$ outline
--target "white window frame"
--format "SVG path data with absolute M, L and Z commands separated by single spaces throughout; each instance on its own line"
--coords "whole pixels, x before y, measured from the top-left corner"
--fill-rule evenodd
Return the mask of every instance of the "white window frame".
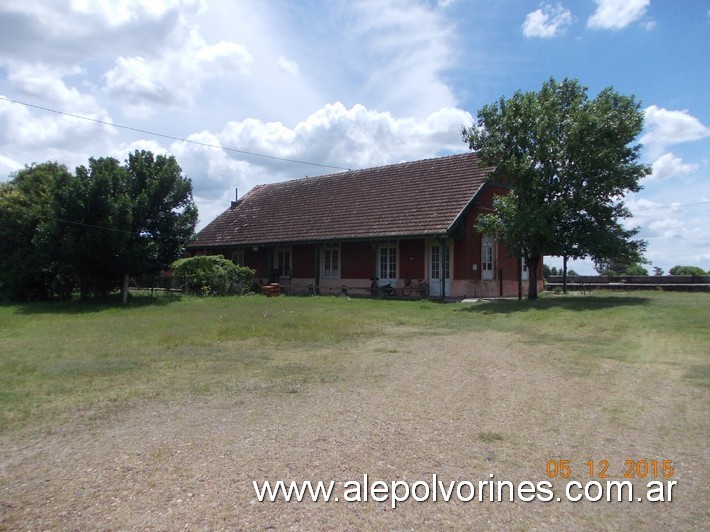
M 341 275 L 341 245 L 327 245 L 322 248 L 321 259 L 321 267 L 322 277 L 325 279 L 338 279 Z
M 431 245 L 430 266 L 430 275 L 431 279 L 440 279 L 441 273 L 441 246 L 437 244 Z
M 481 261 L 482 265 L 481 272 L 482 280 L 491 280 L 495 279 L 495 263 L 496 259 L 495 254 L 495 240 L 493 236 L 489 234 L 484 234 L 482 238 L 482 250 Z
M 377 269 L 379 280 L 388 280 L 392 281 L 397 279 L 398 261 L 398 246 L 396 241 L 390 241 L 388 242 L 382 242 L 378 247 L 378 264 Z M 386 269 L 386 275 L 382 275 L 385 267 Z
M 521 280 L 526 282 L 529 278 L 529 270 L 527 266 L 525 258 L 521 258 Z
M 450 246 L 448 244 L 442 245 L 439 242 L 431 246 L 431 260 L 430 264 L 431 270 L 430 277 L 433 279 L 442 279 L 442 271 L 444 280 L 450 280 L 451 252 Z

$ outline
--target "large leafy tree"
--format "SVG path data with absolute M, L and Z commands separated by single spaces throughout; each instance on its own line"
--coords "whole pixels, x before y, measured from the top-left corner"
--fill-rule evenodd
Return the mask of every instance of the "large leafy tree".
M 51 190 L 56 179 L 63 179 L 70 175 L 66 167 L 55 162 L 47 162 L 29 165 L 15 173 L 7 183 L 0 184 L 0 297 L 22 300 L 46 299 L 51 297 L 53 278 L 42 255 L 33 242 L 39 224 L 46 221 L 51 212 Z
M 543 255 L 559 255 L 574 258 L 591 257 L 601 260 L 609 255 L 641 250 L 642 246 L 631 241 L 636 230 L 624 230 L 619 220 L 631 216 L 621 200 L 628 193 L 640 190 L 639 180 L 650 172 L 649 167 L 639 162 L 640 146 L 632 144 L 642 130 L 643 114 L 634 98 L 618 94 L 611 88 L 606 88 L 594 99 L 588 98 L 587 89 L 574 80 L 566 79 L 560 83 L 551 78 L 536 92 L 517 92 L 509 99 L 504 98 L 479 110 L 476 124 L 463 130 L 464 139 L 479 156 L 483 165 L 494 167 L 491 179 L 510 186 L 510 193 L 494 200 L 494 212 L 480 217 L 477 226 L 482 231 L 494 233 L 506 243 L 511 252 L 523 257 L 530 271 L 530 279 L 536 279 L 538 265 Z M 531 300 L 537 298 L 537 284 L 530 282 L 528 295 Z
M 136 276 L 166 268 L 179 257 L 185 245 L 193 234 L 197 218 L 197 210 L 193 201 L 191 181 L 182 175 L 182 170 L 173 156 L 155 155 L 147 151 L 135 151 L 123 165 L 114 158 L 90 158 L 88 166 L 77 167 L 75 175 L 68 175 L 56 180 L 52 195 L 52 218 L 41 226 L 36 242 L 52 262 L 54 273 L 61 279 L 76 279 L 82 296 L 103 294 L 121 286 L 126 300 L 129 276 Z

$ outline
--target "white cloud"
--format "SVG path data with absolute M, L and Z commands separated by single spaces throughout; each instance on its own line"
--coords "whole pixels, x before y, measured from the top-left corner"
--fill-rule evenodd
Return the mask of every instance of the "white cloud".
M 145 13 L 152 17 L 156 18 L 173 9 L 188 5 L 194 5 L 200 10 L 206 9 L 205 0 L 71 0 L 71 8 L 74 12 L 94 15 L 103 19 L 107 25 L 120 25 L 128 23 Z
M 0 34 L 0 64 L 12 60 L 35 63 L 72 66 L 89 58 L 98 59 L 120 53 L 126 55 L 165 46 L 170 47 L 174 32 L 185 24 L 186 20 L 200 13 L 203 8 L 202 2 L 193 0 L 89 0 L 30 2 L 23 0 L 4 0 L 0 5 L 0 26 L 3 30 Z
M 640 142 L 649 148 L 652 157 L 656 157 L 671 145 L 698 140 L 710 136 L 710 128 L 704 125 L 695 117 L 684 110 L 669 110 L 652 105 L 645 109 L 645 124 L 647 132 L 641 137 Z
M 704 215 L 707 208 L 703 205 L 688 205 L 689 200 L 669 202 L 663 202 L 639 198 L 633 198 L 626 202 L 634 217 L 626 221 L 629 227 L 638 226 L 642 229 L 638 237 L 648 241 L 650 250 L 646 256 L 653 260 L 654 265 L 663 266 L 666 271 L 674 265 L 681 263 L 696 264 L 702 266 L 707 263 L 707 257 L 703 258 L 701 250 L 707 249 L 710 244 L 706 231 L 707 221 Z M 697 201 L 705 201 L 706 197 L 701 196 Z M 699 250 L 694 255 L 689 250 Z
M 82 93 L 74 87 L 69 87 L 63 79 L 64 75 L 81 73 L 80 67 L 74 67 L 70 72 L 64 69 L 51 66 L 31 63 L 26 64 L 11 62 L 9 65 L 7 78 L 14 88 L 21 93 L 41 100 L 50 105 L 56 105 L 67 111 L 71 110 L 89 112 L 96 111 L 99 107 L 94 97 Z
M 283 56 L 280 56 L 277 61 L 279 67 L 282 71 L 292 75 L 297 75 L 299 71 L 299 66 L 296 61 L 290 60 Z
M 116 130 L 111 126 L 66 115 L 37 112 L 25 106 L 0 100 L 0 144 L 5 154 L 13 154 L 8 158 L 11 162 L 5 161 L 4 166 L 21 166 L 29 163 L 55 160 L 72 167 L 85 162 L 89 155 L 101 154 L 105 151 Z M 92 119 L 110 123 L 110 118 L 105 111 L 97 109 L 92 112 L 80 112 L 76 113 Z M 0 180 L 6 176 L 0 173 Z
M 651 0 L 595 0 L 597 4 L 597 9 L 593 15 L 588 19 L 587 27 L 605 29 L 621 29 L 638 20 L 644 15 Z
M 21 169 L 24 166 L 15 160 L 0 154 L 0 183 L 4 181 L 13 173 Z
M 543 4 L 541 8 L 534 11 L 528 14 L 522 26 L 524 36 L 529 38 L 533 37 L 550 38 L 555 36 L 569 26 L 572 22 L 573 18 L 571 12 L 560 4 L 554 6 L 550 4 Z
M 246 74 L 253 59 L 245 47 L 237 43 L 221 41 L 213 45 L 208 45 L 197 31 L 192 31 L 181 47 L 164 51 L 163 55 L 151 58 L 141 56 L 125 57 L 117 57 L 114 68 L 105 74 L 105 88 L 111 95 L 124 98 L 131 104 L 140 105 L 146 102 L 171 106 L 191 106 L 204 80 L 214 76 L 227 77 L 236 74 Z
M 699 168 L 698 164 L 683 163 L 682 159 L 671 153 L 665 153 L 652 164 L 653 169 L 653 173 L 645 179 L 649 181 L 658 181 L 691 173 Z
M 465 147 L 460 138 L 461 126 L 473 120 L 470 114 L 458 109 L 442 109 L 422 119 L 414 118 L 395 118 L 391 114 L 370 110 L 359 104 L 349 109 L 339 102 L 326 105 L 291 129 L 278 122 L 265 123 L 254 119 L 228 123 L 219 137 L 223 146 L 238 146 L 243 150 L 291 159 L 310 161 L 340 167 L 356 169 L 430 156 L 446 150 L 463 151 Z M 254 164 L 272 169 L 284 168 L 283 163 L 266 160 L 254 160 Z M 299 175 L 308 170 L 301 166 L 297 169 Z M 293 171 L 291 166 L 286 171 Z
M 386 109 L 398 114 L 412 114 L 422 117 L 442 107 L 456 106 L 457 100 L 442 74 L 453 65 L 457 55 L 455 39 L 455 29 L 441 10 L 432 9 L 425 3 L 409 0 L 389 2 L 371 0 L 349 4 L 345 19 L 344 45 L 346 51 L 352 49 L 354 55 L 359 56 L 359 61 L 347 65 L 350 77 L 357 79 L 361 87 L 357 94 L 359 103 L 364 103 L 370 107 Z

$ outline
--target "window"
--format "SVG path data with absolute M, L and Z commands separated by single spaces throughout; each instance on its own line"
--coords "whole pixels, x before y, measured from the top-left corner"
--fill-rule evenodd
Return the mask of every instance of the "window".
M 322 259 L 323 266 L 322 270 L 323 274 L 323 278 L 340 278 L 340 246 L 327 246 L 323 248 Z
M 494 248 L 495 241 L 492 235 L 484 234 L 482 241 L 482 280 L 494 280 L 495 257 Z
M 232 253 L 232 257 L 231 259 L 233 263 L 240 266 L 244 266 L 245 264 L 244 251 L 243 247 L 233 251 Z
M 440 248 L 437 244 L 431 247 L 431 273 L 430 277 L 433 279 L 440 279 Z
M 289 246 L 285 248 L 278 248 L 276 254 L 276 268 L 279 277 L 291 277 L 291 250 Z
M 443 267 L 444 279 L 450 279 L 450 249 L 448 245 L 443 247 L 444 252 L 443 259 L 443 265 L 442 264 L 441 250 L 443 246 L 437 245 L 432 245 L 431 250 L 431 272 L 430 277 L 433 279 L 441 279 L 441 271 Z
M 397 247 L 395 242 L 388 242 L 380 245 L 378 252 L 379 256 L 379 279 L 395 280 L 397 277 Z
M 529 278 L 529 273 L 527 265 L 524 257 L 521 262 L 522 262 L 521 280 L 526 282 Z

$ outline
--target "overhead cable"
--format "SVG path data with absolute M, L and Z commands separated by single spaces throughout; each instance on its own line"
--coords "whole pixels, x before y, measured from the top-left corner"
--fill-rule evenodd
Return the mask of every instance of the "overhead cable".
M 299 164 L 345 171 L 350 170 L 348 168 L 287 158 L 264 154 L 222 146 L 189 139 L 156 132 L 115 123 L 62 111 L 0 96 L 0 100 L 57 114 L 118 128 L 173 140 L 236 153 L 257 157 Z

